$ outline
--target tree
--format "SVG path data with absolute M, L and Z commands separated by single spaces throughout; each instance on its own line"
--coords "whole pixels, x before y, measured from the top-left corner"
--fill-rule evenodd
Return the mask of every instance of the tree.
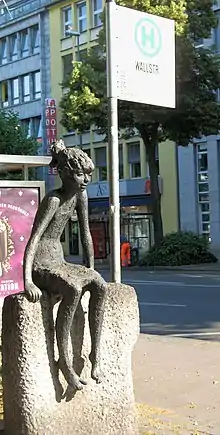
M 158 169 L 155 152 L 157 145 L 167 139 L 173 140 L 178 145 L 188 145 L 195 138 L 218 133 L 220 121 L 220 109 L 216 97 L 216 92 L 220 85 L 220 59 L 211 48 L 196 48 L 195 41 L 201 38 L 209 38 L 212 30 L 217 24 L 215 15 L 213 11 L 213 0 L 194 0 L 180 1 L 164 0 L 162 6 L 160 0 L 131 0 L 127 1 L 118 1 L 119 4 L 153 14 L 175 19 L 176 41 L 176 76 L 177 104 L 176 109 L 169 109 L 135 103 L 119 102 L 119 123 L 120 133 L 127 137 L 133 135 L 136 128 L 144 142 L 148 158 L 153 202 L 153 215 L 155 242 L 158 246 L 163 236 L 163 228 L 161 214 L 160 196 L 158 184 Z M 92 124 L 98 127 L 100 133 L 107 132 L 106 66 L 105 27 L 100 31 L 97 48 L 89 52 L 85 62 L 74 62 L 74 68 L 66 83 L 62 84 L 63 88 L 67 89 L 60 103 L 62 110 L 62 124 L 69 131 L 77 129 L 81 132 L 89 128 Z
M 18 117 L 14 112 L 10 111 L 0 110 L 0 154 L 25 155 L 36 155 L 38 147 L 38 143 L 36 139 L 27 137 L 27 129 L 23 126 L 22 126 Z M 20 178 L 20 171 L 14 173 L 7 173 L 3 178 Z

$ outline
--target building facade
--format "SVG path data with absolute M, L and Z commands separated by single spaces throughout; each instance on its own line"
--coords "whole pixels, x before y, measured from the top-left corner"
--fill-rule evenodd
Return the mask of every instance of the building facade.
M 182 230 L 189 230 L 205 236 L 211 243 L 212 247 L 218 251 L 220 248 L 220 157 L 220 135 L 205 137 L 200 140 L 195 140 L 194 143 L 186 147 L 178 147 L 178 154 L 179 190 L 180 224 Z M 198 46 L 210 46 L 215 47 L 216 51 L 220 53 L 220 1 L 214 6 L 218 21 L 218 26 L 213 31 L 209 39 L 198 41 Z M 219 101 L 219 92 L 217 97 Z
M 101 26 L 100 14 L 103 10 L 103 0 L 72 1 L 57 1 L 49 7 L 50 34 L 51 72 L 51 95 L 57 102 L 58 136 L 64 137 L 66 146 L 79 146 L 90 155 L 96 167 L 92 182 L 88 187 L 90 222 L 96 257 L 101 258 L 109 254 L 109 219 L 108 215 L 109 195 L 108 172 L 107 174 L 108 160 L 107 145 L 104 141 L 104 137 L 92 129 L 80 136 L 75 133 L 67 134 L 59 123 L 61 114 L 59 110 L 59 102 L 62 96 L 62 90 L 60 84 L 72 69 L 72 60 L 77 60 L 77 56 L 95 45 Z M 142 140 L 138 135 L 126 141 L 121 139 L 119 146 L 120 199 L 121 209 L 121 233 L 127 236 L 132 244 L 138 247 L 140 254 L 146 251 L 153 244 L 152 203 L 152 198 L 150 188 L 149 171 L 145 148 Z M 179 223 L 178 212 L 177 163 L 176 149 L 174 144 L 169 143 L 160 145 L 158 152 L 158 162 L 160 169 L 159 185 L 161 192 L 162 211 L 164 224 L 164 232 L 177 231 Z M 69 235 L 67 232 L 65 249 L 72 254 L 79 254 L 80 246 L 78 240 L 78 229 L 76 220 L 74 217 L 69 226 Z M 75 32 L 79 32 L 79 37 L 74 36 Z M 72 30 L 72 36 L 67 30 Z
M 1 7 L 0 20 L 0 109 L 12 110 L 17 113 L 21 121 L 27 128 L 27 134 L 38 139 L 39 145 L 39 154 L 45 154 L 46 146 L 46 128 L 44 104 L 45 99 L 50 95 L 50 54 L 49 15 L 46 7 L 49 1 L 43 0 L 28 1 L 30 0 L 16 1 L 9 0 L 7 3 L 10 11 L 10 14 L 5 7 Z M 41 176 L 47 179 L 47 174 L 45 168 Z

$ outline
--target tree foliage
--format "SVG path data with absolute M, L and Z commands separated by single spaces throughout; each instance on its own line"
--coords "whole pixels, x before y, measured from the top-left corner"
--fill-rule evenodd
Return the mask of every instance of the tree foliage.
M 21 125 L 20 121 L 18 117 L 14 112 L 10 111 L 0 110 L 0 154 L 23 155 L 36 155 L 38 147 L 38 143 L 36 139 L 27 137 L 27 132 L 25 127 Z M 20 171 L 17 173 L 8 173 L 0 178 L 13 178 L 20 179 Z
M 176 109 L 170 109 L 134 103 L 119 101 L 119 123 L 120 133 L 127 137 L 131 136 L 137 130 L 145 143 L 149 164 L 153 202 L 153 216 L 156 242 L 158 245 L 162 238 L 163 232 L 160 205 L 160 196 L 158 186 L 158 168 L 156 164 L 155 149 L 158 144 L 168 139 L 175 141 L 179 145 L 187 145 L 195 139 L 219 132 L 220 116 L 220 108 L 216 98 L 216 92 L 220 87 L 220 60 L 212 48 L 196 48 L 195 41 L 201 38 L 209 38 L 212 30 L 217 24 L 216 18 L 213 8 L 213 0 L 163 0 L 129 0 L 127 1 L 118 1 L 119 4 L 153 14 L 174 19 L 176 32 Z M 73 72 L 63 87 L 68 89 L 61 101 L 60 105 L 62 109 L 62 123 L 68 131 L 77 129 L 82 132 L 89 128 L 91 124 L 97 126 L 101 133 L 107 132 L 106 64 L 105 25 L 100 32 L 97 48 L 89 52 L 84 63 L 74 62 Z

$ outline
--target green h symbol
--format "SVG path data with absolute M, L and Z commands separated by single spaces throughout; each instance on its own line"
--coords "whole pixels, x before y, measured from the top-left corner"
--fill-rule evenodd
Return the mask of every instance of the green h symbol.
M 155 47 L 155 34 L 154 29 L 155 28 L 151 27 L 150 32 L 147 33 L 146 26 L 142 25 L 141 32 L 142 39 L 142 43 L 143 47 L 146 47 L 147 42 L 149 42 L 151 46 L 151 49 L 154 49 Z

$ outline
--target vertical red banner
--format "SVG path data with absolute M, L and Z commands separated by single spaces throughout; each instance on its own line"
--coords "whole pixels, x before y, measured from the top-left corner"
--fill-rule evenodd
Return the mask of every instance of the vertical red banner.
M 56 103 L 55 99 L 49 98 L 45 100 L 45 113 L 46 127 L 47 147 L 47 154 L 50 155 L 51 153 L 51 145 L 57 138 L 57 112 Z M 56 168 L 50 168 L 49 166 L 48 172 L 51 176 L 57 174 L 57 172 Z
M 39 203 L 39 192 L 38 188 L 24 187 L 14 187 L 10 188 L 2 187 L 0 189 L 0 299 L 11 294 L 21 292 L 24 290 L 23 278 L 23 258 L 26 245 L 29 239 L 34 219 Z

